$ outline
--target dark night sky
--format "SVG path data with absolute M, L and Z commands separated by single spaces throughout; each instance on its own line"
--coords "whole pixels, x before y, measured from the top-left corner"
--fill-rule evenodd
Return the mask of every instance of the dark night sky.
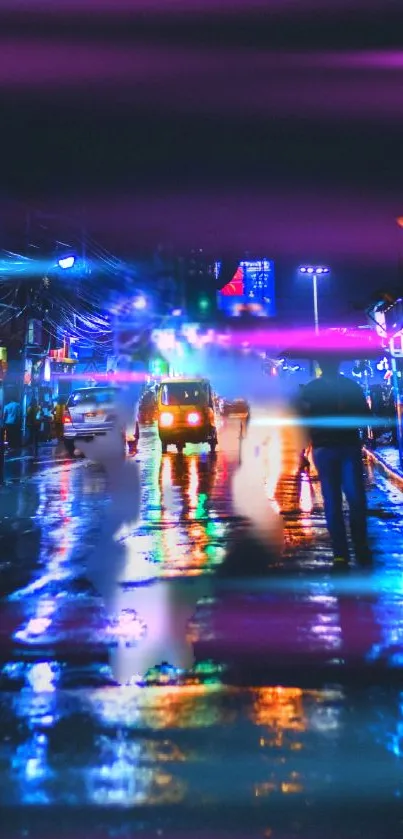
M 25 205 L 71 214 L 85 209 L 90 231 L 107 246 L 127 255 L 165 240 L 179 247 L 198 245 L 221 251 L 253 250 L 275 256 L 289 277 L 298 261 L 325 260 L 337 268 L 339 286 L 355 298 L 380 275 L 391 278 L 396 270 L 400 239 L 394 218 L 403 212 L 403 52 L 401 48 L 401 3 L 394 0 L 250 0 L 246 2 L 215 0 L 97 0 L 2 0 L 0 15 L 0 90 L 2 161 L 3 232 L 6 239 L 21 228 Z

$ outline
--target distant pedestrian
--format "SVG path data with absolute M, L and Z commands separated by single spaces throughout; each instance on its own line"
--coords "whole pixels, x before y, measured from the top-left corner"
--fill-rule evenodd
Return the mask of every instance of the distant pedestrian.
M 65 408 L 65 404 L 66 400 L 60 397 L 56 401 L 54 408 L 54 420 L 55 434 L 58 441 L 62 440 L 63 436 L 63 417 Z
M 41 431 L 41 438 L 43 442 L 49 442 L 51 439 L 51 430 L 53 415 L 51 404 L 48 402 L 44 402 L 42 406 Z
M 10 449 L 16 449 L 19 447 L 21 439 L 21 408 L 19 403 L 14 398 L 5 405 L 3 412 L 3 423 L 6 435 L 6 438 L 9 445 Z
M 362 442 L 360 436 L 360 427 L 367 425 L 370 412 L 363 391 L 357 383 L 339 374 L 339 364 L 334 358 L 325 358 L 320 364 L 322 375 L 305 386 L 301 394 L 300 412 L 307 422 L 309 437 L 312 444 L 313 459 L 320 479 L 327 525 L 332 543 L 335 564 L 340 567 L 349 563 L 349 553 L 343 509 L 343 492 L 349 507 L 351 536 L 357 562 L 362 566 L 370 565 L 371 559 L 367 537 L 367 511 L 362 458 Z
M 36 452 L 38 447 L 39 441 L 41 421 L 41 410 L 37 401 L 33 400 L 28 408 L 26 422 L 29 436 L 28 443 L 34 447 L 34 451 Z

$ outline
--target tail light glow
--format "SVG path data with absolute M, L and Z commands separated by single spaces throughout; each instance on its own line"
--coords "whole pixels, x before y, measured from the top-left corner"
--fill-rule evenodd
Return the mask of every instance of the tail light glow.
M 172 413 L 167 412 L 160 414 L 159 422 L 160 426 L 165 428 L 170 427 L 173 425 L 174 421 L 174 417 Z
M 191 425 L 196 425 L 200 423 L 201 419 L 201 417 L 199 413 L 196 412 L 192 412 L 188 414 L 187 418 L 187 422 Z
M 63 425 L 72 424 L 72 422 L 70 414 L 68 410 L 65 410 L 63 414 Z

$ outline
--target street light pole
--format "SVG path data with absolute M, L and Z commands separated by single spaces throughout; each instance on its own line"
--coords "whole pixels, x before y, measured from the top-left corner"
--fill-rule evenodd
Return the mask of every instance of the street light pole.
M 318 304 L 318 300 L 317 279 L 317 275 L 315 271 L 312 276 L 313 282 L 313 292 L 314 314 L 314 320 L 315 334 L 319 334 L 319 327 Z
M 4 484 L 5 460 L 5 438 L 4 415 L 4 382 L 2 388 L 2 395 L 0 407 L 0 485 Z
M 0 409 L 0 485 L 4 484 L 5 468 L 5 437 L 4 414 L 4 378 L 1 386 Z M 15 311 L 19 311 L 19 307 L 6 304 L 0 304 L 0 308 L 13 310 Z
M 394 352 L 393 338 L 389 343 L 389 350 L 391 357 L 392 381 L 395 400 L 396 412 L 396 427 L 400 466 L 403 467 L 403 424 L 402 420 L 403 416 L 403 409 L 400 391 L 396 360 Z
M 324 266 L 301 266 L 299 270 L 301 274 L 305 274 L 312 275 L 313 289 L 314 322 L 315 334 L 319 334 L 319 324 L 318 301 L 318 283 L 317 285 L 318 275 L 328 274 L 330 269 Z

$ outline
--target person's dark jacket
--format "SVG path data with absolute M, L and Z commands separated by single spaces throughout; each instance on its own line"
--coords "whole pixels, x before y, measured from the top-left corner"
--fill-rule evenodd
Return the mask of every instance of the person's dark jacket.
M 299 412 L 305 422 L 313 448 L 357 445 L 361 444 L 359 430 L 367 424 L 370 416 L 370 411 L 362 389 L 357 383 L 341 375 L 329 376 L 323 376 L 308 383 L 302 390 L 299 401 Z

